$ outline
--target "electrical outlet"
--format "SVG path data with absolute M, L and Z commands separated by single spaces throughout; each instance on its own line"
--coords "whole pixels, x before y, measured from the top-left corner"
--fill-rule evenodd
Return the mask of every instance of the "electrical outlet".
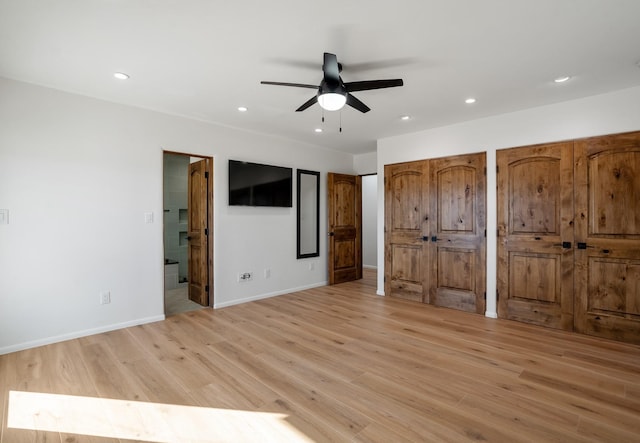
M 265 279 L 269 279 L 271 276 L 271 269 L 269 268 L 265 268 L 264 271 L 264 277 Z
M 308 269 L 309 271 L 313 271 L 315 268 L 315 262 L 312 261 L 308 263 Z
M 109 291 L 104 291 L 100 293 L 100 304 L 108 304 L 111 302 L 110 293 Z
M 253 278 L 253 273 L 251 272 L 240 272 L 242 273 L 238 273 L 237 281 L 241 283 L 247 282 L 252 280 Z

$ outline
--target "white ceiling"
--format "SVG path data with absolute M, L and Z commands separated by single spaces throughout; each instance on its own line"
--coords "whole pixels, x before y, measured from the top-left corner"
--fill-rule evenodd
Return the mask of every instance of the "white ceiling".
M 640 85 L 640 0 L 319 0 L 315 1 L 289 0 L 0 0 L 0 76 L 29 82 L 107 100 L 293 139 L 355 154 L 375 151 L 375 139 Z M 342 77 L 345 82 L 371 79 L 404 78 L 405 87 L 354 93 L 373 110 L 365 115 L 351 108 L 325 114 L 325 124 L 318 104 L 299 114 L 293 111 L 314 94 L 314 90 L 260 85 L 261 80 L 318 84 L 322 77 L 322 57 L 324 51 L 335 53 L 344 67 Z M 131 75 L 129 81 L 116 80 L 113 75 L 117 70 Z M 555 84 L 553 79 L 562 75 L 573 76 L 567 83 Z M 473 106 L 463 103 L 468 96 L 478 98 Z M 237 106 L 248 106 L 249 112 L 238 113 Z M 404 113 L 413 117 L 408 121 L 399 120 Z M 325 127 L 322 134 L 314 133 L 316 127 Z

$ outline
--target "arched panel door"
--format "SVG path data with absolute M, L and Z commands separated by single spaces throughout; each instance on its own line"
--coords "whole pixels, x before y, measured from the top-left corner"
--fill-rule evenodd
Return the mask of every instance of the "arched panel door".
M 640 132 L 579 140 L 575 142 L 576 218 L 576 280 L 575 329 L 583 333 L 640 344 Z
M 501 150 L 497 152 L 498 178 L 498 313 L 499 317 L 560 329 L 572 330 L 573 324 L 573 142 L 567 142 Z
M 484 313 L 485 307 L 486 245 L 486 212 L 485 171 L 486 157 L 484 153 L 430 160 L 431 178 L 431 244 L 430 253 L 431 271 L 430 300 L 432 304 L 471 312 Z
M 429 164 L 428 160 L 419 161 L 385 166 L 385 295 L 398 297 L 421 302 L 429 303 L 429 257 L 427 252 L 429 229 L 429 201 L 428 194 Z

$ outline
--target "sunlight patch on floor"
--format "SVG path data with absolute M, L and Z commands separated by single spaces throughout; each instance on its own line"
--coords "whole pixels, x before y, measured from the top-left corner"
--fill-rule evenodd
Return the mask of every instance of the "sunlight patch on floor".
M 9 391 L 8 427 L 22 429 L 45 431 L 154 442 L 288 442 L 309 442 L 313 441 L 285 421 L 287 415 L 283 414 L 221 409 L 76 396 L 16 391 Z

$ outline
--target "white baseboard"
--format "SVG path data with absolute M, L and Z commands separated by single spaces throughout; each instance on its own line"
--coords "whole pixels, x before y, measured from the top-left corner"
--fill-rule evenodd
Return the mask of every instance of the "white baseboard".
M 218 309 L 244 303 L 263 299 L 272 297 L 291 293 L 328 285 L 328 281 L 324 281 L 305 286 L 302 286 L 274 292 L 262 294 L 222 303 L 215 303 L 213 307 L 214 309 Z
M 365 269 L 368 269 L 377 270 L 377 266 L 369 265 L 364 265 L 363 263 L 362 267 Z
M 490 311 L 486 311 L 485 314 L 486 317 L 496 319 L 498 318 L 497 312 Z
M 143 318 L 121 323 L 108 325 L 96 328 L 88 329 L 46 338 L 27 342 L 0 348 L 0 355 L 7 354 L 33 348 L 55 343 L 102 333 L 124 328 L 165 320 L 165 315 L 160 315 L 158 316 Z

